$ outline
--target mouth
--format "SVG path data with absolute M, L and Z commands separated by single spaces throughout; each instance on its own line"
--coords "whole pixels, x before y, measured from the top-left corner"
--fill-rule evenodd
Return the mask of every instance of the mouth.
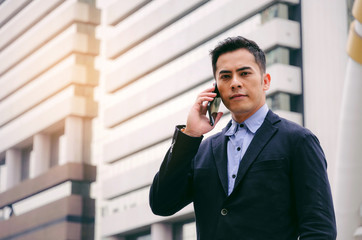
M 245 94 L 234 94 L 230 96 L 229 99 L 240 99 L 248 96 Z

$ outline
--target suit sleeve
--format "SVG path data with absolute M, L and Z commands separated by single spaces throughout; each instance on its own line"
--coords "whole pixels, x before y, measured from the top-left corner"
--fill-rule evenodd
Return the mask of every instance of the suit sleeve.
M 162 163 L 158 173 L 155 176 L 150 189 L 150 206 L 154 214 L 164 216 L 168 216 L 173 214 L 180 210 L 187 205 L 192 202 L 192 180 L 193 176 L 192 165 L 192 160 L 197 152 L 203 137 L 197 138 L 191 137 L 183 133 L 178 129 L 183 126 L 177 126 L 173 138 L 172 145 L 168 151 Z
M 311 239 L 315 240 L 320 239 L 336 239 L 336 227 L 334 210 L 329 182 L 326 169 L 327 169 L 327 165 L 324 154 L 317 138 L 312 133 L 308 132 L 300 139 L 299 139 L 295 147 L 294 156 L 291 164 L 292 170 L 292 177 L 298 222 L 300 238 L 300 240 L 304 240 Z

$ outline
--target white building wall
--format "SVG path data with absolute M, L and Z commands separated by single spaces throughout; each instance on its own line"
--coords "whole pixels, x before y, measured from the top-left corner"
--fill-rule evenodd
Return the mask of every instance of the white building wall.
M 313 131 L 318 137 L 325 152 L 328 163 L 328 172 L 331 184 L 333 184 L 337 151 L 337 145 L 338 129 L 341 110 L 341 104 L 347 59 L 346 46 L 348 29 L 347 16 L 346 1 L 334 0 L 326 2 L 326 1 L 317 0 L 315 1 L 301 1 L 302 11 L 302 43 L 303 61 L 304 115 L 305 126 Z
M 362 0 L 355 0 L 352 11 L 352 20 L 349 31 L 346 51 L 348 55 L 347 67 L 345 79 L 339 128 L 335 184 L 335 203 L 337 222 L 338 239 L 362 239 L 362 220 L 361 222 L 362 210 L 361 202 L 362 196 L 362 191 L 360 191 L 362 180 L 362 161 L 361 157 L 362 153 L 361 145 L 362 139 L 362 130 L 361 126 L 362 118 L 362 95 L 360 94 L 362 87 Z
M 64 229 L 56 229 L 54 222 L 44 223 L 48 218 L 43 219 L 41 213 L 47 204 L 52 204 L 61 198 L 72 198 L 73 203 L 82 198 L 81 204 L 93 201 L 87 197 L 87 189 L 77 192 L 80 185 L 86 188 L 92 176 L 85 176 L 95 168 L 90 165 L 91 119 L 98 114 L 97 104 L 93 97 L 93 89 L 98 83 L 98 74 L 94 67 L 94 58 L 99 52 L 99 42 L 95 37 L 95 30 L 100 20 L 100 12 L 95 6 L 95 0 L 8 0 L 0 2 L 0 176 L 0 197 L 2 201 L 0 207 L 0 239 L 17 237 L 31 239 L 47 239 L 46 234 L 56 230 L 60 238 L 84 239 L 92 235 L 93 231 L 82 235 L 82 223 L 72 223 L 68 225 L 66 215 L 64 215 Z M 69 171 L 71 176 L 62 176 L 70 182 L 66 190 L 52 186 L 45 186 L 49 181 L 40 182 L 55 169 L 66 169 L 65 163 L 79 163 L 71 166 L 89 166 L 83 177 L 72 183 L 71 174 L 81 171 L 75 168 Z M 27 213 L 35 211 L 38 217 L 33 220 Z M 7 214 L 7 209 L 12 205 L 14 209 L 13 215 Z M 90 217 L 94 210 L 91 205 L 86 208 Z M 65 193 L 58 197 L 53 191 Z M 23 224 L 15 223 L 20 220 Z M 68 196 L 84 194 L 81 196 Z

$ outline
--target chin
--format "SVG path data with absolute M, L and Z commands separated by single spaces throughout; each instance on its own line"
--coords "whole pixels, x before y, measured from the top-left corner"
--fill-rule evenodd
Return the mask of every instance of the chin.
M 227 107 L 231 112 L 240 113 L 244 113 L 250 111 L 251 107 L 250 107 L 245 103 L 241 103 L 237 104 L 232 104 Z

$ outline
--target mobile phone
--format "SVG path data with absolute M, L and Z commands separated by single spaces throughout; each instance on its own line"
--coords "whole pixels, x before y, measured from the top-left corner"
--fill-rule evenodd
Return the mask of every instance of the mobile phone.
M 212 127 L 215 123 L 215 119 L 217 115 L 221 101 L 220 93 L 219 92 L 216 83 L 215 84 L 215 90 L 213 92 L 217 94 L 215 98 L 211 101 L 208 103 L 207 107 L 210 123 L 210 124 Z

